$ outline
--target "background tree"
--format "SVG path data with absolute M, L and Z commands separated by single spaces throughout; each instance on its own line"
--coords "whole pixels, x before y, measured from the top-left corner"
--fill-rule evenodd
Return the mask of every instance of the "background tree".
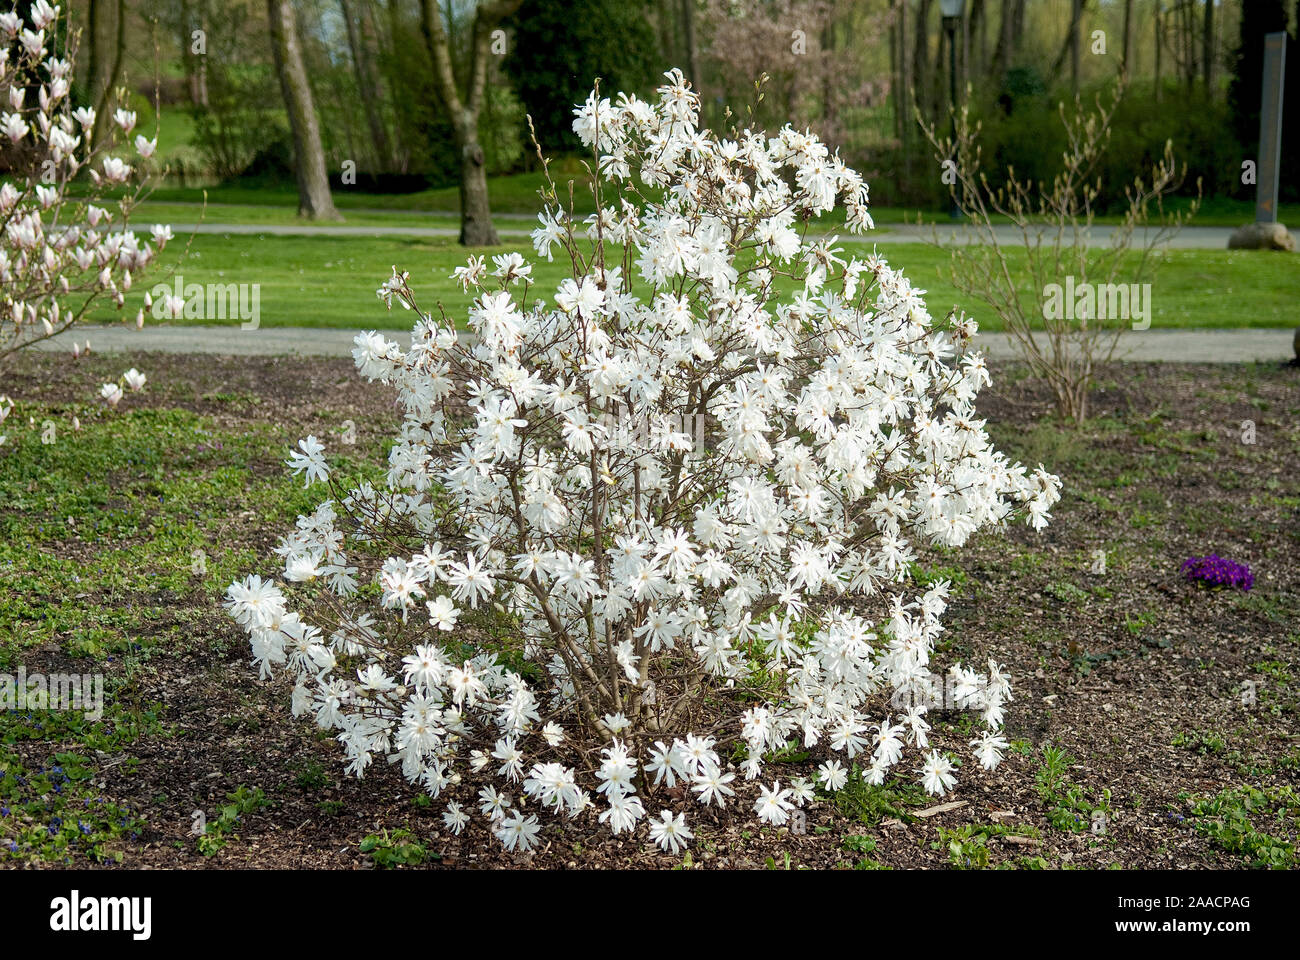
M 742 116 L 742 124 L 751 122 L 745 111 L 754 109 L 753 123 L 773 129 L 786 119 L 802 128 L 807 126 L 849 155 L 856 155 L 864 140 L 892 132 L 892 118 L 877 116 L 892 88 L 888 50 L 868 61 L 855 37 L 885 35 L 893 14 L 887 3 L 837 3 L 832 0 L 711 0 L 701 16 L 701 33 L 707 43 L 702 61 L 704 99 L 721 100 Z M 762 101 L 755 104 L 754 81 L 766 74 Z M 721 124 L 720 110 L 719 115 L 710 122 Z
M 294 143 L 294 167 L 299 193 L 299 215 L 312 219 L 341 219 L 334 206 L 329 186 L 315 108 L 303 61 L 295 14 L 290 0 L 267 0 L 268 19 L 273 57 L 288 115 Z
M 1071 93 L 1077 93 L 1079 88 L 1080 52 L 1080 25 L 1085 13 L 1086 0 L 1072 0 L 1070 23 L 1063 43 L 1051 70 L 1053 76 L 1058 75 L 1068 52 L 1071 66 Z
M 125 0 L 116 0 L 113 20 L 114 38 L 107 76 L 99 75 L 106 50 L 101 46 L 98 54 L 91 56 L 91 71 L 89 75 L 92 100 L 97 112 L 90 140 L 95 144 L 101 143 L 110 120 L 108 106 L 121 79 L 128 13 Z M 103 40 L 104 27 L 98 21 L 108 0 L 100 0 L 91 7 L 95 20 L 91 23 L 91 34 L 99 39 L 91 43 L 92 52 Z
M 433 63 L 433 76 L 440 99 L 450 117 L 460 165 L 461 230 L 460 243 L 467 246 L 490 246 L 499 243 L 491 218 L 486 176 L 484 151 L 479 138 L 479 121 L 484 102 L 494 31 L 519 8 L 522 0 L 495 0 L 477 5 L 473 12 L 467 49 L 463 88 L 456 75 L 452 46 L 437 0 L 421 0 L 423 34 Z
M 372 64 L 368 44 L 362 30 L 363 25 L 349 0 L 339 0 L 340 10 L 345 25 L 357 89 L 363 106 L 377 170 L 390 167 L 391 159 L 386 128 L 382 116 L 383 97 Z
M 1287 14 L 1283 0 L 1243 0 L 1233 74 L 1228 91 L 1228 101 L 1232 109 L 1233 125 L 1238 140 L 1246 151 L 1246 157 L 1257 159 L 1261 102 L 1264 40 L 1266 34 L 1285 30 L 1287 26 Z
M 181 0 L 177 22 L 182 64 L 186 79 L 191 106 L 205 109 L 208 105 L 207 68 L 208 60 L 206 52 L 209 18 L 208 14 L 209 0 Z
M 659 40 L 650 24 L 651 4 L 643 0 L 576 0 L 562 5 L 551 0 L 525 0 L 509 22 L 513 38 L 511 54 L 504 62 L 505 72 L 532 119 L 537 138 L 547 153 L 580 150 L 580 143 L 572 131 L 573 104 L 582 102 L 590 91 L 593 79 L 599 76 L 603 89 L 648 94 L 668 64 L 659 60 Z

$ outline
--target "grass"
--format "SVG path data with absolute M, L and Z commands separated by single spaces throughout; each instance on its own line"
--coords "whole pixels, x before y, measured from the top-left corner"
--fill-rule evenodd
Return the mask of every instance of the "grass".
M 126 842 L 137 840 L 143 823 L 129 807 L 105 799 L 93 789 L 94 763 L 77 752 L 57 752 L 50 767 L 29 768 L 0 740 L 0 864 L 35 860 L 56 863 L 71 863 L 74 856 L 83 855 L 96 862 L 121 862 Z
M 236 830 L 245 816 L 258 812 L 271 805 L 260 788 L 250 789 L 242 785 L 226 796 L 227 802 L 219 808 L 216 818 L 212 820 L 201 819 L 196 822 L 197 838 L 196 842 L 199 852 L 206 857 L 212 856 L 225 847 L 229 840 L 236 836 Z
M 0 669 L 22 661 L 22 651 L 60 641 L 71 655 L 93 659 L 147 653 L 150 647 L 183 642 L 190 624 L 175 598 L 194 589 L 197 577 L 215 595 L 239 572 L 260 559 L 251 551 L 221 548 L 227 512 L 233 502 L 262 513 L 277 526 L 289 526 L 300 511 L 315 507 L 314 499 L 284 477 L 277 462 L 294 439 L 269 419 L 262 429 L 223 430 L 214 420 L 177 409 L 137 409 L 114 415 L 86 404 L 84 410 L 42 410 L 35 423 L 50 415 L 66 421 L 76 412 L 84 425 L 80 434 L 62 433 L 54 444 L 42 444 L 38 430 L 11 431 L 0 485 Z M 146 640 L 139 637 L 141 617 L 153 624 Z M 74 554 L 58 547 L 71 537 L 80 543 Z M 251 401 L 231 396 L 225 403 L 233 408 Z M 195 574 L 195 552 L 203 557 L 202 574 Z
M 990 851 L 988 844 L 990 840 L 1011 836 L 1036 839 L 1037 831 L 1031 827 L 990 824 L 969 824 L 952 830 L 938 827 L 939 840 L 931 844 L 933 849 L 946 851 L 951 865 L 957 869 L 986 869 L 991 866 Z M 1013 864 L 1002 864 L 1001 867 L 1009 867 Z
M 334 205 L 348 217 L 348 211 L 379 210 L 453 213 L 459 210 L 459 187 L 454 184 L 405 194 L 377 194 L 344 187 L 333 192 Z M 488 178 L 488 188 L 493 213 L 534 216 L 540 208 L 538 190 L 545 181 L 538 171 Z M 290 183 L 268 185 L 234 182 L 206 188 L 208 202 L 284 208 L 292 219 L 297 207 L 296 188 Z M 1198 226 L 1236 227 L 1254 220 L 1254 201 L 1212 197 L 1204 202 L 1192 224 Z M 589 193 L 584 193 L 585 174 L 577 157 L 555 159 L 550 170 L 563 195 L 567 195 L 566 181 L 575 179 L 574 208 L 579 213 L 590 213 L 594 209 Z M 914 222 L 920 213 L 927 220 L 947 220 L 947 209 L 924 210 L 908 207 L 872 206 L 872 216 L 881 225 Z M 201 203 L 205 188 L 161 186 L 152 193 L 155 201 L 177 203 Z M 1300 204 L 1280 204 L 1278 217 L 1283 223 L 1300 224 Z M 1167 205 L 1171 211 L 1185 210 L 1189 202 L 1183 198 L 1173 198 Z M 1098 223 L 1119 223 L 1119 215 L 1098 216 Z
M 195 203 L 161 202 L 151 200 L 138 205 L 131 215 L 136 224 L 169 223 L 177 234 L 182 233 L 187 226 L 199 223 L 215 225 L 264 226 L 304 225 L 293 207 L 247 203 Z M 459 220 L 454 216 L 439 213 L 408 210 L 362 210 L 349 212 L 341 224 L 350 227 L 399 227 L 459 230 Z M 525 220 L 505 219 L 497 222 L 498 231 L 525 231 L 532 228 Z
M 162 257 L 162 265 L 137 283 L 174 285 L 167 273 L 174 267 L 187 284 L 258 283 L 262 326 L 410 329 L 411 318 L 404 310 L 386 312 L 373 293 L 394 267 L 411 273 L 412 284 L 427 308 L 440 301 L 460 324 L 472 300 L 449 277 L 469 254 L 488 255 L 521 249 L 533 260 L 530 242 L 522 236 L 499 247 L 468 250 L 449 238 L 284 236 L 263 234 L 207 234 L 194 236 L 186 257 L 186 237 L 178 237 Z M 1236 251 L 1176 250 L 1157 255 L 1152 283 L 1152 329 L 1199 328 L 1290 327 L 1296 322 L 1292 303 L 1297 289 L 1293 262 L 1283 255 Z M 1002 327 L 986 306 L 959 293 L 951 283 L 948 254 L 927 245 L 880 242 L 876 249 L 925 290 L 931 314 L 941 317 L 955 306 L 976 317 L 986 331 Z M 550 297 L 560 280 L 572 274 L 566 264 L 534 260 L 534 274 L 543 297 Z M 91 319 L 109 321 L 119 318 L 111 309 L 100 309 Z M 1024 253 L 1011 251 L 1012 268 L 1023 266 Z M 860 244 L 844 244 L 847 251 L 863 254 L 868 248 Z M 1029 278 L 1021 269 L 1021 289 L 1030 296 Z M 230 323 L 222 320 L 191 321 L 201 323 Z
M 204 188 L 159 186 L 151 193 L 151 202 L 194 205 L 203 202 L 205 193 L 208 203 L 279 208 L 289 221 L 296 219 L 297 193 L 293 183 L 273 184 L 233 182 Z M 386 211 L 455 214 L 460 206 L 458 185 L 452 185 L 409 193 L 371 193 L 352 188 L 335 189 L 332 194 L 336 208 L 350 219 L 349 211 Z M 494 213 L 534 216 L 541 206 L 537 191 L 544 183 L 541 173 L 523 173 L 509 176 L 489 178 L 489 195 Z M 556 183 L 584 176 L 575 161 L 551 167 Z M 575 185 L 575 211 L 589 214 L 594 208 L 589 193 L 585 197 L 579 186 Z

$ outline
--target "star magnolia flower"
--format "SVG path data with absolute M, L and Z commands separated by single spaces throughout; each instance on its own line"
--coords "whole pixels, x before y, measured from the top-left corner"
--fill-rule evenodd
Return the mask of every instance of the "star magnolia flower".
M 309 436 L 299 441 L 299 450 L 291 451 L 290 457 L 286 462 L 294 475 L 304 474 L 304 487 L 308 487 L 317 480 L 323 481 L 328 479 L 329 469 L 323 458 L 324 446 L 313 436 Z
M 953 768 L 951 762 L 936 751 L 930 751 L 920 771 L 922 775 L 922 785 L 927 792 L 940 797 L 953 787 L 955 779 L 950 772 Z
M 763 821 L 776 826 L 782 825 L 787 821 L 794 806 L 790 799 L 790 789 L 780 789 L 780 785 L 777 781 L 770 790 L 764 787 L 760 788 L 761 794 L 754 807 L 755 812 Z
M 650 837 L 663 851 L 675 854 L 686 847 L 688 841 L 693 839 L 693 833 L 687 828 L 684 814 L 674 814 L 664 809 L 661 813 L 662 820 L 650 820 Z

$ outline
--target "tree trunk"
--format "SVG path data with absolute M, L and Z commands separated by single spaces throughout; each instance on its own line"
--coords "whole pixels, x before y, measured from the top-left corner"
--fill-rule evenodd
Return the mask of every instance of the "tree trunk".
M 522 0 L 497 0 L 479 5 L 475 12 L 469 45 L 469 63 L 465 73 L 467 89 L 462 97 L 453 66 L 450 41 L 439 14 L 437 0 L 420 0 L 422 30 L 433 64 L 433 77 L 443 105 L 451 119 L 460 160 L 461 233 L 460 244 L 467 246 L 493 246 L 499 243 L 491 218 L 486 178 L 485 157 L 479 141 L 478 122 L 485 94 L 492 32 L 521 5 Z
M 125 27 L 127 15 L 125 0 L 118 0 L 116 8 L 116 39 L 114 57 L 108 76 L 104 80 L 103 84 L 95 101 L 96 113 L 91 136 L 91 144 L 96 147 L 101 143 L 109 122 L 108 109 L 113 102 L 113 92 L 120 79 L 125 45 Z
M 403 35 L 399 4 L 399 0 L 387 0 L 386 6 L 388 34 L 386 38 L 379 27 L 380 21 L 376 18 L 372 18 L 371 22 L 382 57 L 383 71 L 386 77 L 390 90 L 396 91 L 402 89 L 394 62 L 399 37 Z M 404 173 L 408 172 L 410 163 L 410 152 L 407 147 L 400 117 L 394 125 L 393 134 L 393 145 L 395 166 L 398 172 Z
M 295 15 L 291 0 L 267 0 L 268 19 L 273 57 L 290 123 L 294 146 L 294 163 L 299 195 L 299 215 L 311 219 L 341 219 L 332 202 L 321 141 L 318 121 L 302 56 Z
M 968 33 L 974 33 L 976 40 L 975 56 L 967 66 L 966 74 L 968 78 L 973 74 L 977 77 L 982 79 L 987 72 L 988 65 L 987 32 L 987 24 L 988 20 L 985 0 L 973 0 L 968 27 Z
M 1073 0 L 1073 12 L 1071 30 L 1071 75 L 1072 93 L 1077 95 L 1079 91 L 1079 80 L 1081 52 L 1080 47 L 1081 37 L 1080 22 L 1083 14 L 1084 0 Z
M 1162 49 L 1163 37 L 1161 11 L 1161 0 L 1155 0 L 1154 27 L 1155 56 L 1154 67 L 1154 100 L 1159 103 L 1161 97 L 1161 81 Z
M 682 22 L 685 41 L 685 49 L 688 75 L 692 86 L 698 95 L 700 91 L 700 79 L 695 28 L 694 0 L 681 0 Z
M 1050 71 L 1053 77 L 1058 76 L 1068 53 L 1071 60 L 1071 76 L 1072 92 L 1078 94 L 1079 84 L 1080 40 L 1080 24 L 1086 4 L 1086 0 L 1072 0 L 1072 10 L 1070 24 L 1060 50 Z
M 382 101 L 378 86 L 372 77 L 364 47 L 364 37 L 359 36 L 359 29 L 352 12 L 349 0 L 339 0 L 342 15 L 345 22 L 350 52 L 352 57 L 358 93 L 362 101 L 372 144 L 372 154 L 376 159 L 377 170 L 387 166 L 389 159 L 389 150 L 385 128 L 379 112 Z
M 993 68 L 1000 81 L 1010 64 L 1012 47 L 1014 42 L 1014 0 L 1002 0 L 999 36 L 993 59 Z
M 893 104 L 895 137 L 902 143 L 904 135 L 904 116 L 901 103 L 904 90 L 902 62 L 900 55 L 899 42 L 900 33 L 903 28 L 903 12 L 906 4 L 899 0 L 890 0 L 890 8 L 893 14 L 890 25 L 890 98 Z
M 1203 81 L 1208 96 L 1212 90 L 1214 58 L 1214 0 L 1205 0 L 1202 58 Z
M 87 16 L 87 60 L 86 91 L 92 105 L 98 103 L 102 66 L 102 53 L 103 11 L 106 0 L 89 0 Z
M 191 104 L 195 107 L 208 107 L 207 70 L 207 56 L 196 53 L 193 48 L 195 41 L 193 34 L 197 30 L 204 34 L 206 43 L 207 19 L 207 0 L 199 0 L 197 13 L 192 16 L 189 2 L 183 2 L 180 9 L 179 26 L 179 38 L 187 85 Z
M 676 33 L 676 18 L 669 9 L 662 5 L 655 5 L 654 10 L 659 33 L 660 52 L 665 61 L 669 63 L 677 62 L 678 53 Z
M 835 125 L 838 118 L 838 106 L 834 96 L 832 79 L 829 73 L 825 73 L 822 78 L 823 136 L 827 136 L 827 131 L 835 129 Z M 828 18 L 821 33 L 820 44 L 823 55 L 830 55 L 834 50 L 834 6 L 832 2 Z
M 935 108 L 935 93 L 933 89 L 929 56 L 928 25 L 931 0 L 921 0 L 916 15 L 914 38 L 912 73 L 914 97 L 925 118 L 931 121 L 936 117 Z
M 472 121 L 467 117 L 464 123 L 459 126 L 457 138 L 461 157 L 461 173 L 460 192 L 462 216 L 459 242 L 465 246 L 496 246 L 499 242 L 491 217 L 484 153 L 478 141 L 477 118 Z
M 971 18 L 963 17 L 961 21 L 961 41 L 958 50 L 958 97 L 959 101 L 964 95 L 966 85 L 969 79 L 970 71 L 969 67 L 971 50 Z
M 913 124 L 915 120 L 912 107 L 915 99 L 914 92 L 910 90 L 908 80 L 911 75 L 908 51 L 908 42 L 909 38 L 907 17 L 910 0 L 898 0 L 897 40 L 898 48 L 898 64 L 897 87 L 894 100 L 898 118 L 903 165 L 904 171 L 911 170 L 911 149 Z
M 1126 74 L 1129 72 L 1132 49 L 1131 33 L 1133 4 L 1133 0 L 1125 0 L 1123 22 L 1121 62 L 1122 71 Z

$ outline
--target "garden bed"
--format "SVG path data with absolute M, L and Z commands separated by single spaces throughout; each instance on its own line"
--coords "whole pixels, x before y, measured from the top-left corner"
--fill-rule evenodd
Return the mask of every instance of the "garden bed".
M 106 716 L 96 724 L 68 714 L 0 714 L 0 864 L 358 868 L 407 862 L 432 866 L 641 867 L 924 867 L 981 866 L 1124 868 L 1295 866 L 1300 808 L 1300 682 L 1300 373 L 1295 368 L 1119 364 L 1102 372 L 1089 423 L 1075 430 L 1055 422 L 1044 386 L 1003 365 L 979 404 L 998 449 L 1060 475 L 1065 487 L 1050 528 L 980 536 L 964 550 L 923 556 L 917 575 L 954 581 L 941 662 L 999 660 L 1010 668 L 1015 699 L 1007 709 L 1008 757 L 994 774 L 963 764 L 955 794 L 935 801 L 910 782 L 852 790 L 807 808 L 804 834 L 762 826 L 751 810 L 758 785 L 745 783 L 724 811 L 690 805 L 690 858 L 660 853 L 644 836 L 614 838 L 591 822 L 545 820 L 540 851 L 525 860 L 504 853 L 477 816 L 459 839 L 442 829 L 440 805 L 421 804 L 396 769 L 376 764 L 362 782 L 343 776 L 339 745 L 289 715 L 286 693 L 258 681 L 241 632 L 220 610 L 223 589 L 237 576 L 273 573 L 274 539 L 317 499 L 281 469 L 291 443 L 312 432 L 361 471 L 378 476 L 398 415 L 391 393 L 362 383 L 348 361 L 139 355 L 121 357 L 22 356 L 1 388 L 19 402 L 0 457 L 0 671 L 103 673 Z M 1185 558 L 1213 553 L 1251 565 L 1252 591 L 1198 589 L 1178 572 Z M 130 365 L 149 374 L 148 386 L 112 412 L 91 398 Z M 795 754 L 764 777 L 810 776 L 814 763 Z M 930 722 L 976 735 L 971 716 L 944 712 Z M 651 791 L 647 812 L 680 805 Z M 198 809 L 209 825 L 202 843 L 191 829 Z M 55 443 L 40 442 L 46 420 L 55 424 Z M 1255 443 L 1243 443 L 1243 420 L 1253 423 Z

